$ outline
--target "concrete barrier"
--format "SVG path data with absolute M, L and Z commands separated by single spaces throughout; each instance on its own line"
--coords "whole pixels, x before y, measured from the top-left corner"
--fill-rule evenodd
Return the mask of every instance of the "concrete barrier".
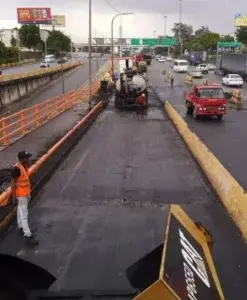
M 236 108 L 241 109 L 243 104 L 243 98 L 242 93 L 240 89 L 233 89 L 232 92 L 232 94 L 229 102 L 236 105 Z
M 165 103 L 165 109 L 180 134 L 188 147 L 196 159 L 216 192 L 232 218 L 240 230 L 245 239 L 247 239 L 247 196 L 244 190 L 240 185 L 213 154 L 197 136 L 197 135 L 190 130 L 187 124 L 167 100 Z
M 57 78 L 61 75 L 61 67 L 55 67 L 48 70 L 40 70 L 26 73 L 18 74 L 18 78 L 11 78 L 11 75 L 9 75 L 9 80 L 5 81 L 0 81 L 0 107 L 9 105 L 11 103 L 19 99 L 23 96 L 41 86 Z M 64 72 L 69 71 L 80 65 L 78 64 L 69 64 L 64 67 Z
M 186 75 L 184 79 L 186 83 L 191 84 L 193 84 L 193 77 L 189 75 Z

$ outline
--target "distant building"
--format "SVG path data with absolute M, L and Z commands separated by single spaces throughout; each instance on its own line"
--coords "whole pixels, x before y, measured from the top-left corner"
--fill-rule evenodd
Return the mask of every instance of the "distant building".
M 18 39 L 18 30 L 16 29 L 0 29 L 0 41 L 4 43 L 6 47 L 11 47 L 11 40 L 13 36 L 17 41 Z

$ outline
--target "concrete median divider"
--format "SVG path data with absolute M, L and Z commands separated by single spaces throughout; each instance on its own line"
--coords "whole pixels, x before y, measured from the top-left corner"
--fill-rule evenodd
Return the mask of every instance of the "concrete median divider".
M 224 167 L 211 151 L 206 146 L 199 138 L 198 136 L 189 129 L 188 125 L 168 101 L 166 101 L 164 108 L 188 147 L 197 161 L 213 187 L 222 202 L 226 208 L 229 214 L 242 233 L 243 237 L 247 240 L 247 196 L 244 190 L 234 178 Z
M 0 77 L 0 81 L 1 83 L 5 83 L 16 80 L 20 80 L 26 78 L 31 78 L 37 76 L 41 76 L 45 74 L 50 74 L 63 71 L 69 70 L 78 66 L 82 64 L 83 63 L 77 62 L 76 63 L 72 63 L 64 65 L 63 67 L 61 66 L 52 67 L 42 70 L 38 70 L 16 74 L 11 74 L 1 75 Z
M 243 98 L 242 93 L 240 89 L 232 89 L 232 92 L 231 97 L 229 102 L 235 105 L 237 107 L 235 108 L 241 109 L 243 104 Z
M 187 83 L 191 85 L 193 84 L 193 77 L 189 75 L 187 75 L 184 77 L 185 83 Z

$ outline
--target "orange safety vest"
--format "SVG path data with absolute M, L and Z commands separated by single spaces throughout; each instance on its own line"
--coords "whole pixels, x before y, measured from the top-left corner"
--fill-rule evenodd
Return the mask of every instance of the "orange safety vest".
M 141 96 L 140 95 L 137 99 L 137 104 L 142 105 L 146 104 L 145 103 L 145 98 Z
M 24 167 L 21 163 L 18 163 L 14 165 L 19 168 L 21 173 L 20 177 L 16 180 L 16 197 L 25 197 L 30 195 L 31 191 L 31 186 L 29 176 L 29 170 Z

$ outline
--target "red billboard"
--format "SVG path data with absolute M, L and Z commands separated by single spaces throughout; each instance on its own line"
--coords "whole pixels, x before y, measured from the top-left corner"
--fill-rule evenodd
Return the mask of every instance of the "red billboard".
M 49 8 L 17 8 L 17 15 L 18 23 L 23 24 L 50 24 L 52 19 L 51 14 L 51 9 Z

